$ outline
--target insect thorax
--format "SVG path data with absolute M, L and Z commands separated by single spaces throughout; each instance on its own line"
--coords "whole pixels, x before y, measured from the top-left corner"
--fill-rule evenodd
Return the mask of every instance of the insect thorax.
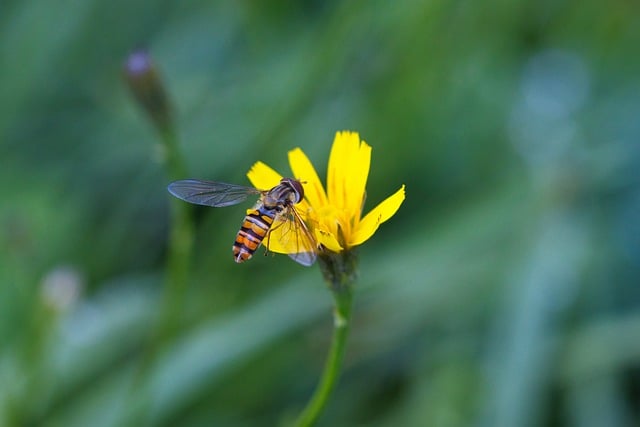
M 290 183 L 291 179 L 284 178 L 281 183 L 270 190 L 266 193 L 262 201 L 262 203 L 265 208 L 279 212 L 283 211 L 284 209 L 297 203 L 302 199 L 302 196 L 298 190 Z

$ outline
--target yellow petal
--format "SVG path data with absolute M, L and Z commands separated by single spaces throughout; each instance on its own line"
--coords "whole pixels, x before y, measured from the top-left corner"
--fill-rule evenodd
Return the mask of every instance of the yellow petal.
M 312 228 L 320 230 L 324 232 L 332 234 L 333 236 L 337 236 L 339 227 L 340 218 L 339 216 L 340 212 L 332 205 L 326 205 L 314 211 L 313 212 L 313 221 L 311 222 Z
M 251 168 L 247 174 L 248 178 L 254 187 L 261 190 L 268 190 L 279 184 L 282 176 L 274 170 L 262 162 L 258 161 Z
M 262 243 L 267 248 L 269 252 L 284 254 L 288 254 L 289 250 L 287 246 L 280 243 L 280 233 L 272 230 L 265 238 Z
M 276 218 L 264 242 L 265 246 L 272 252 L 288 254 L 295 260 L 304 265 L 311 265 L 315 259 L 315 255 L 318 250 L 318 244 L 312 233 L 295 213 L 291 214 L 284 214 Z
M 357 133 L 345 131 L 336 133 L 330 154 L 328 165 L 327 188 L 329 203 L 342 210 L 346 207 L 346 203 L 349 195 L 346 179 L 347 172 L 351 166 L 350 162 L 353 157 L 359 143 L 359 137 Z
M 293 173 L 294 177 L 302 182 L 305 193 L 305 197 L 309 202 L 309 204 L 317 209 L 327 204 L 327 196 L 320 180 L 313 166 L 308 158 L 300 148 L 296 148 L 288 152 L 290 166 Z
M 356 246 L 368 240 L 375 232 L 381 223 L 385 222 L 395 214 L 404 200 L 405 198 L 405 187 L 404 185 L 395 193 L 386 199 L 378 205 L 363 218 L 356 228 L 354 232 L 349 239 L 349 246 Z
M 343 248 L 339 243 L 334 234 L 320 229 L 316 229 L 315 232 L 316 240 L 326 248 L 331 251 L 337 253 L 341 252 Z
M 351 217 L 357 221 L 360 217 L 365 194 L 365 190 L 370 166 L 371 152 L 371 147 L 363 141 L 357 144 L 357 149 L 354 150 L 353 157 L 349 162 L 350 166 L 346 172 L 347 193 L 348 198 L 345 206 Z
M 364 197 L 366 184 L 370 167 L 371 147 L 359 138 L 358 132 L 337 132 L 332 148 L 329 161 L 327 183 L 328 199 L 331 204 L 346 212 L 348 216 L 358 222 Z

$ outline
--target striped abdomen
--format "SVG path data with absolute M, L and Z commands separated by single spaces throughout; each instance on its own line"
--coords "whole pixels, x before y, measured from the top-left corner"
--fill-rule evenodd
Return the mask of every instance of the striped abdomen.
M 274 221 L 276 213 L 273 209 L 268 209 L 263 206 L 260 206 L 247 213 L 233 245 L 233 251 L 234 259 L 238 264 L 250 259 L 268 233 Z

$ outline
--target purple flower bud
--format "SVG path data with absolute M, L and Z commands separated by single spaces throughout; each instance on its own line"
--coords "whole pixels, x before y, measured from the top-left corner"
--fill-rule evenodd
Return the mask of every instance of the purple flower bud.
M 154 124 L 161 132 L 169 131 L 172 127 L 171 112 L 170 104 L 161 79 L 151 58 L 147 52 L 140 50 L 130 54 L 124 66 L 124 74 L 130 90 L 141 108 L 147 113 Z

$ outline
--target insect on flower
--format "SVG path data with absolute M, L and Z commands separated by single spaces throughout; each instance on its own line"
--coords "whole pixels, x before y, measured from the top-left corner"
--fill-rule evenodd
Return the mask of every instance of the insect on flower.
M 304 200 L 304 190 L 300 181 L 292 178 L 282 178 L 278 184 L 269 190 L 261 190 L 251 187 L 225 183 L 192 179 L 174 181 L 168 185 L 168 190 L 173 196 L 190 203 L 213 207 L 225 207 L 240 203 L 250 196 L 256 195 L 260 197 L 253 207 L 248 210 L 233 245 L 233 254 L 235 262 L 240 263 L 249 260 L 264 240 L 268 251 L 272 242 L 278 244 L 295 261 L 305 266 L 311 266 L 317 258 L 318 244 L 305 223 L 300 213 L 294 206 Z

